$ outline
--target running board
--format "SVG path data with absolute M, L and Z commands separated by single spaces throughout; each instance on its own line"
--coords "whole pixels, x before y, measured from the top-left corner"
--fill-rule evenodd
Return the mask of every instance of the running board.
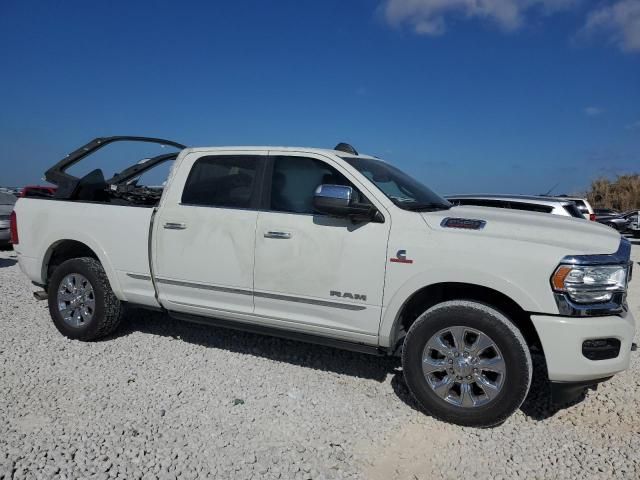
M 227 320 L 216 318 L 187 314 L 178 312 L 168 312 L 169 316 L 175 319 L 188 322 L 195 323 L 265 335 L 309 343 L 378 356 L 382 356 L 386 354 L 386 349 L 380 347 L 310 334 L 287 330 L 263 325 L 259 325 L 245 322 Z

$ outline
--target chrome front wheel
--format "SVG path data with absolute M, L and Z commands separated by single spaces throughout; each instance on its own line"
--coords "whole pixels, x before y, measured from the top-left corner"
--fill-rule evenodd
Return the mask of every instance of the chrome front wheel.
M 504 359 L 496 343 L 486 334 L 473 328 L 462 326 L 451 326 L 436 333 L 427 342 L 422 353 L 422 370 L 429 386 L 443 400 L 458 407 L 471 408 L 481 406 L 491 402 L 501 391 L 506 374 L 506 367 Z
M 528 392 L 532 375 L 532 364 L 528 346 L 521 332 L 510 319 L 492 306 L 471 300 L 449 300 L 436 305 L 428 309 L 413 322 L 404 339 L 402 354 L 403 373 L 407 385 L 414 397 L 426 412 L 437 418 L 464 426 L 485 427 L 501 423 L 520 407 Z

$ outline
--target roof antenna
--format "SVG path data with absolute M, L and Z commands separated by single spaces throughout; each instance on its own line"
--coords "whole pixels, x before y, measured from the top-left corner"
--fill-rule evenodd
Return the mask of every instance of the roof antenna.
M 340 151 L 354 155 L 358 155 L 358 153 L 355 149 L 354 147 L 347 143 L 342 142 L 338 143 L 334 149 L 334 150 L 339 151 Z
M 550 196 L 551 192 L 557 188 L 557 186 L 561 183 L 559 182 L 558 182 L 548 190 L 543 196 Z

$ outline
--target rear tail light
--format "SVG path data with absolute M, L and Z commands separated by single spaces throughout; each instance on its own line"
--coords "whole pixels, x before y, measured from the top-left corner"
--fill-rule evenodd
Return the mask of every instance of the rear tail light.
M 15 245 L 19 244 L 18 230 L 17 223 L 17 216 L 15 211 L 12 211 L 11 215 L 10 216 L 10 240 L 13 245 Z
M 589 216 L 589 220 L 592 221 L 596 221 L 596 217 L 595 213 L 590 213 Z

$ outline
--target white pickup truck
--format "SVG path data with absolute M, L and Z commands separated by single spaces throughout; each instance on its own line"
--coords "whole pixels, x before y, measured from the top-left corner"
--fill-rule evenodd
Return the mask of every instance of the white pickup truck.
M 46 172 L 46 179 L 58 185 L 55 199 L 19 199 L 10 225 L 21 270 L 41 289 L 36 298 L 47 298 L 54 325 L 69 338 L 92 341 L 115 331 L 127 305 L 162 310 L 175 318 L 281 336 L 374 354 L 401 355 L 406 384 L 424 409 L 439 419 L 463 425 L 486 426 L 501 423 L 519 407 L 527 395 L 532 377 L 531 351 L 543 353 L 554 394 L 563 399 L 628 368 L 636 323 L 626 304 L 627 285 L 631 276 L 630 243 L 610 228 L 580 219 L 484 207 L 454 206 L 417 181 L 381 159 L 359 154 L 346 143 L 331 149 L 267 147 L 188 148 L 173 142 L 142 137 L 98 138 L 67 156 Z M 78 179 L 65 170 L 110 143 L 125 141 L 156 142 L 176 149 L 140 162 L 106 180 L 99 169 Z M 164 187 L 146 188 L 135 181 L 146 171 L 168 161 L 174 162 Z

